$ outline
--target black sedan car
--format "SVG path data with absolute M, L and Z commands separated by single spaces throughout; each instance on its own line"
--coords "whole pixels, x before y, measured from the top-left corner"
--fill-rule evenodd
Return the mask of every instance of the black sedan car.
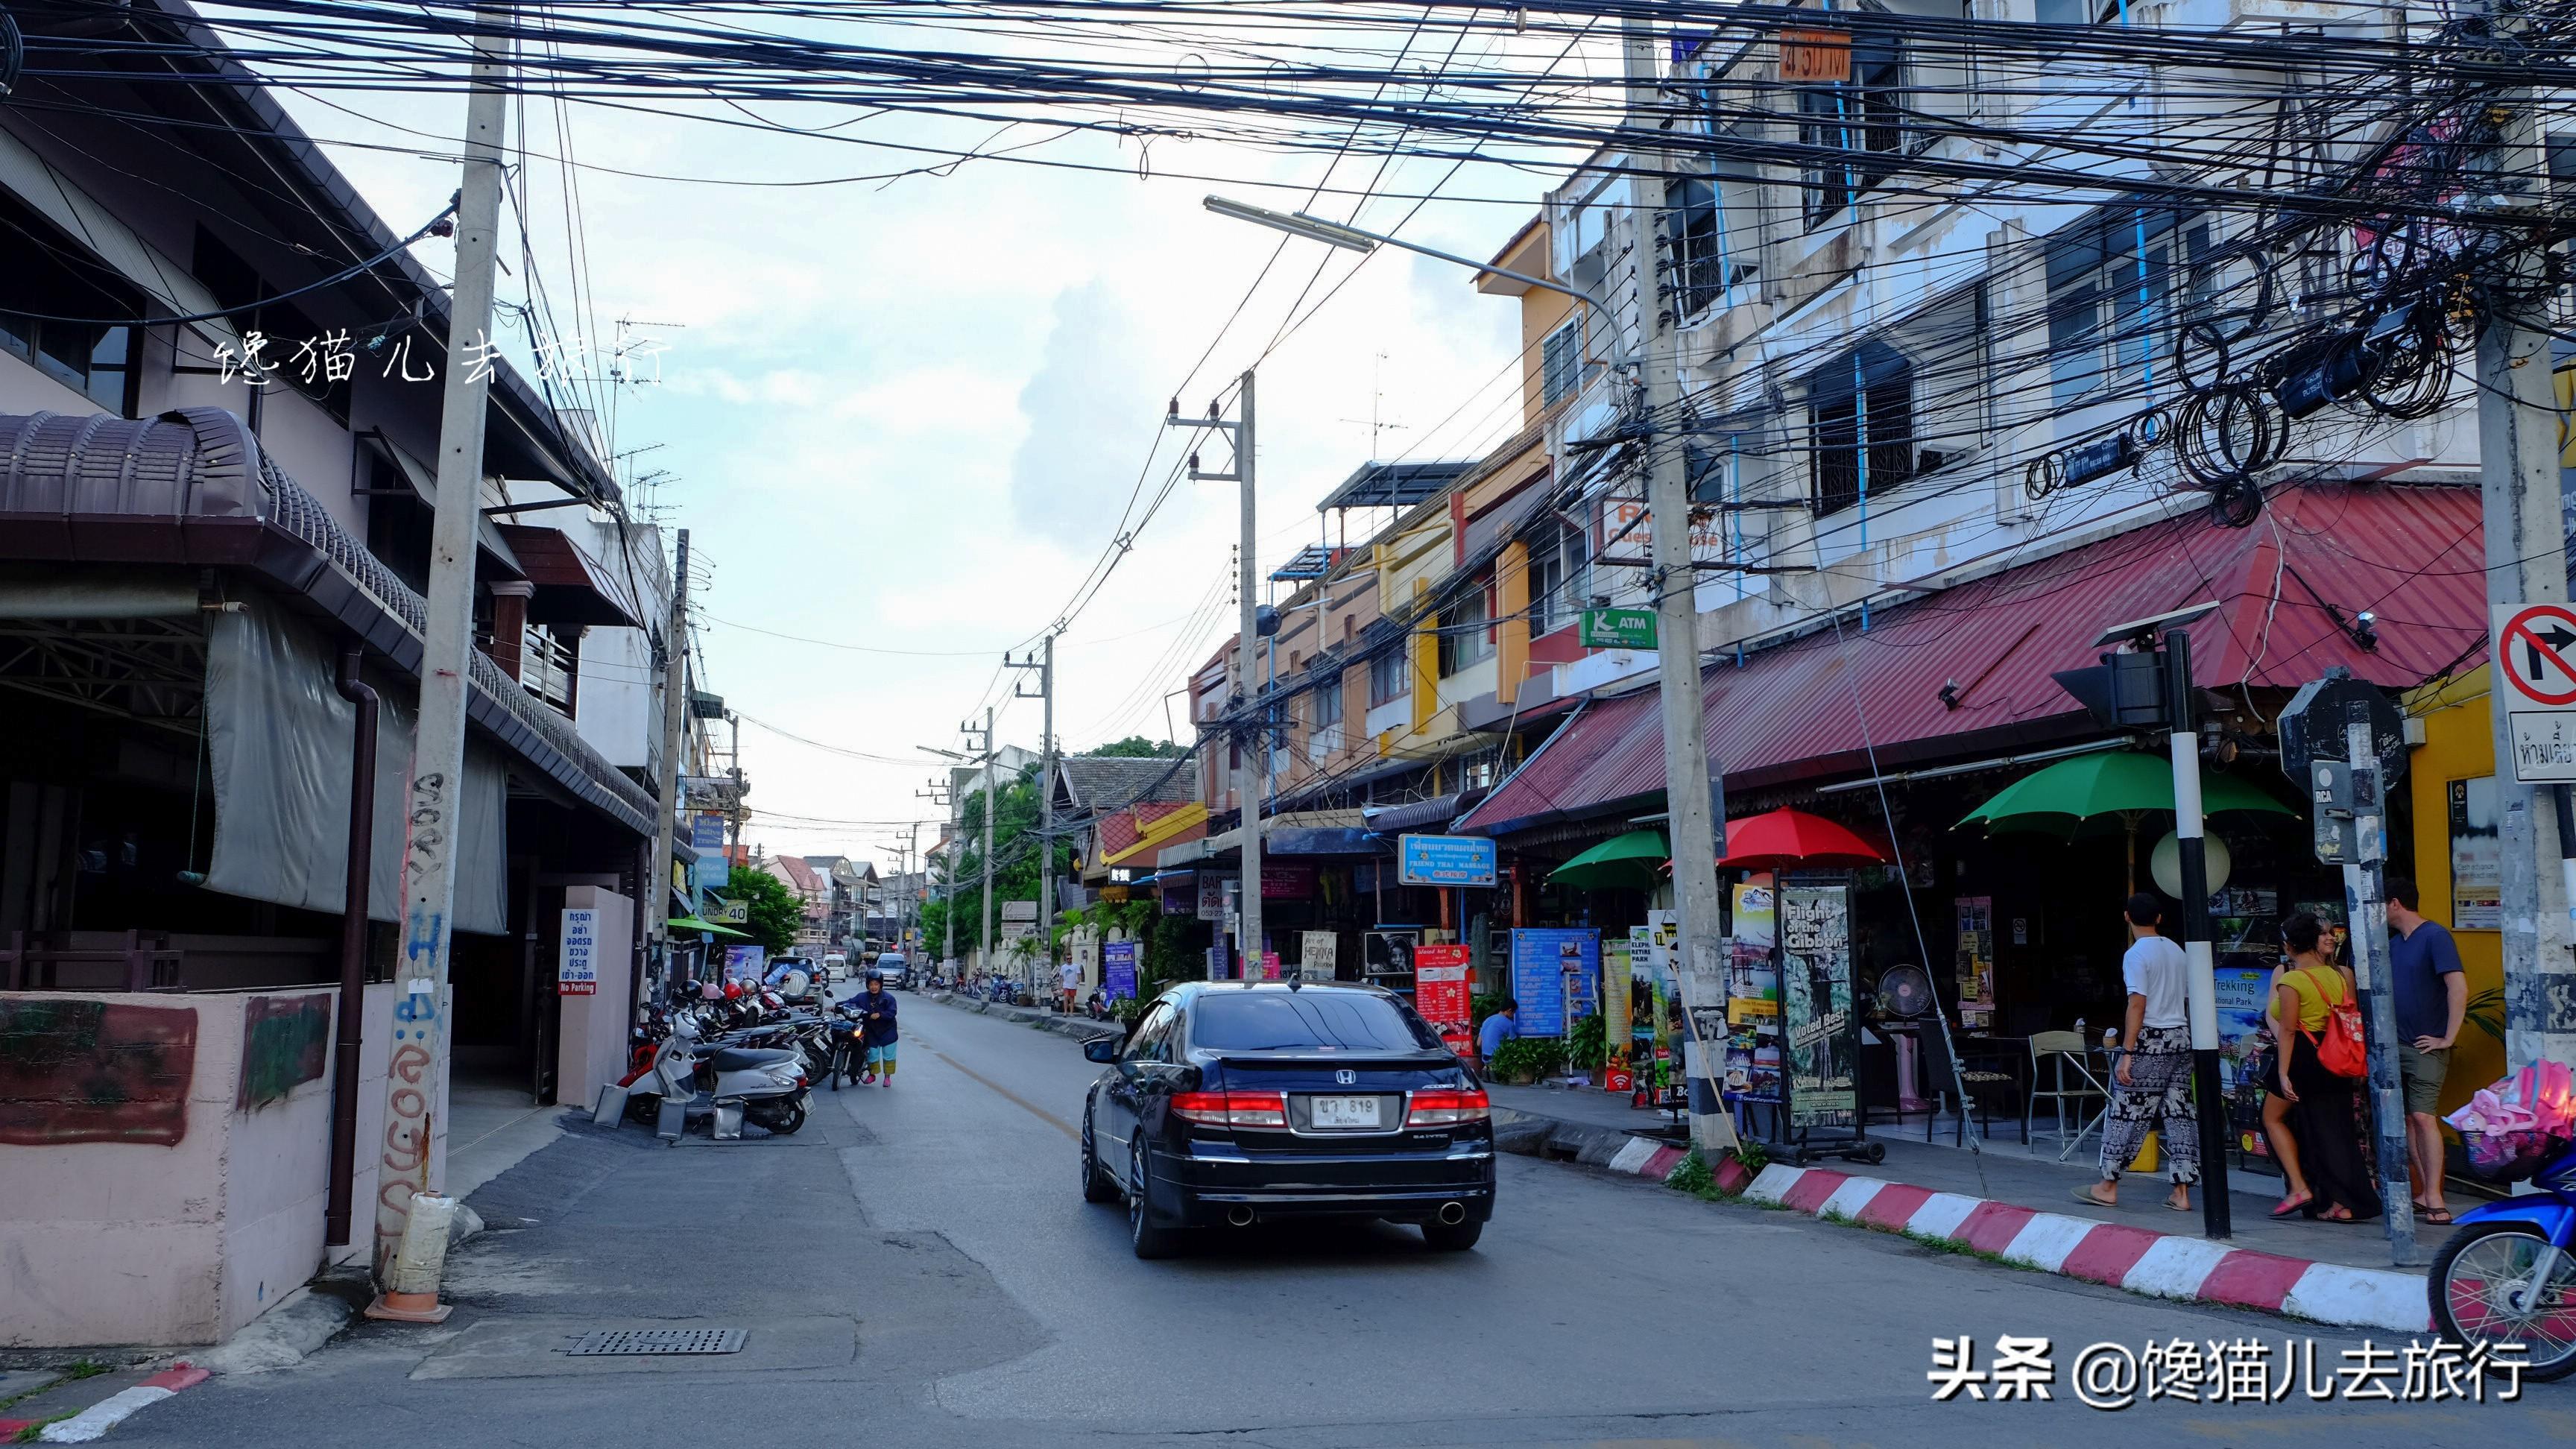
M 1488 1097 L 1475 1076 L 1404 1001 L 1378 988 L 1347 985 L 1202 982 L 1175 986 L 1153 1002 L 1126 1040 L 1088 1043 L 1086 1057 L 1111 1066 L 1090 1088 L 1081 1130 L 1081 1182 L 1087 1202 L 1128 1201 L 1133 1251 L 1142 1259 L 1170 1253 L 1178 1230 L 1323 1215 L 1415 1222 L 1435 1250 L 1472 1248 L 1492 1211 L 1496 1180 Z

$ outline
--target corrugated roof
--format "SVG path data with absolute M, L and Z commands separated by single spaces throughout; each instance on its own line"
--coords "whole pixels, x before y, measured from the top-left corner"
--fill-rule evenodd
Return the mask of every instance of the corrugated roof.
M 1066 755 L 1058 763 L 1074 806 L 1091 811 L 1117 811 L 1135 803 L 1184 801 L 1192 795 L 1193 770 L 1171 758 L 1082 755 Z
M 2278 492 L 2254 527 L 2221 529 L 2196 512 L 1880 611 L 1865 634 L 1855 621 L 1704 670 L 1704 729 L 1731 790 L 1868 770 L 1871 741 L 1880 767 L 2092 731 L 2051 673 L 2094 663 L 2093 641 L 2106 626 L 2216 599 L 2222 612 L 2192 630 L 2195 680 L 2205 689 L 2296 687 L 2336 664 L 2392 688 L 2418 685 L 2475 652 L 2486 631 L 2480 497 L 2467 487 L 2313 485 Z M 1494 833 L 1664 790 L 1658 695 L 1650 689 L 1599 703 L 1454 828 Z M 2376 616 L 2377 649 L 2359 649 L 2325 606 L 2350 619 L 2366 609 Z M 1955 709 L 1938 697 L 1954 683 Z

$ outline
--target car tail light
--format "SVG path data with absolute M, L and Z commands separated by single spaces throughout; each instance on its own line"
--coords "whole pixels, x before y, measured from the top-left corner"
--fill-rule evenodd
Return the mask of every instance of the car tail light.
M 1276 1092 L 1214 1091 L 1176 1092 L 1170 1099 L 1170 1111 L 1187 1121 L 1208 1126 L 1283 1129 L 1287 1126 L 1284 1096 Z
M 1488 1095 L 1481 1089 L 1429 1089 L 1416 1091 L 1412 1096 L 1407 1119 L 1407 1127 L 1449 1126 L 1488 1120 L 1490 1112 Z

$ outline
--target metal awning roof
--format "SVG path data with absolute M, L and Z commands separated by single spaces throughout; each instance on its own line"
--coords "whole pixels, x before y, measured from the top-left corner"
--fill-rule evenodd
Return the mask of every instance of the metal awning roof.
M 1408 508 L 1434 496 L 1480 464 L 1476 459 L 1414 462 L 1370 462 L 1362 465 L 1317 504 L 1319 512 L 1362 507 Z

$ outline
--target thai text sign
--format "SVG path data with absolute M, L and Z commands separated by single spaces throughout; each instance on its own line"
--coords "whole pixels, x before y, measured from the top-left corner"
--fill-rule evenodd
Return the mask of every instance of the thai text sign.
M 1515 1017 L 1521 1035 L 1554 1038 L 1565 1034 L 1572 1020 L 1591 1013 L 1592 987 L 1599 970 L 1598 931 L 1586 929 L 1517 929 L 1512 932 L 1512 967 L 1513 995 L 1520 1005 Z
M 1137 993 L 1136 966 L 1137 943 L 1132 941 L 1112 941 L 1101 946 L 1104 989 L 1110 1000 L 1132 999 Z
M 1497 853 L 1495 840 L 1477 837 L 1406 834 L 1399 837 L 1398 880 L 1404 885 L 1489 888 L 1496 881 Z
M 562 912 L 559 954 L 559 995 L 565 996 L 597 994 L 598 911 L 594 908 L 567 908 Z

